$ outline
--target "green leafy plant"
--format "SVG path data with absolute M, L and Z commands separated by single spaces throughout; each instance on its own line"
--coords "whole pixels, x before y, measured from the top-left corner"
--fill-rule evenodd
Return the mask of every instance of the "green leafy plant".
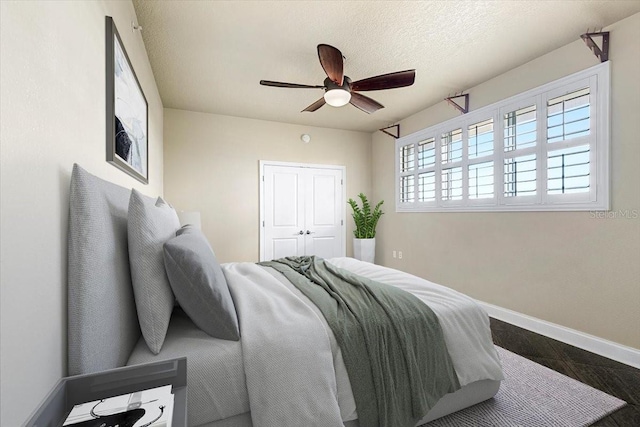
M 353 235 L 357 238 L 374 238 L 376 233 L 376 227 L 379 219 L 384 212 L 380 208 L 384 201 L 380 201 L 373 210 L 365 194 L 361 193 L 357 196 L 362 200 L 362 207 L 358 206 L 357 202 L 350 198 L 348 202 L 353 211 L 352 216 L 355 222 L 356 228 Z

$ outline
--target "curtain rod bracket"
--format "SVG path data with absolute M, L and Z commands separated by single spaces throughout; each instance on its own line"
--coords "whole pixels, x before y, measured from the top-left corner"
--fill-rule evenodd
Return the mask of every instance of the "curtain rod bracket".
M 469 109 L 469 94 L 462 94 L 458 95 L 450 96 L 444 99 L 447 101 L 447 102 L 458 110 L 463 114 L 464 114 L 468 113 Z M 453 100 L 458 98 L 464 98 L 464 106 L 459 105 L 459 104 Z
M 392 138 L 398 139 L 400 136 L 400 125 L 398 124 L 394 125 L 391 125 L 384 128 L 380 129 L 379 130 L 388 135 L 394 137 Z M 388 129 L 392 129 L 390 128 L 395 128 L 395 134 L 392 133 L 387 131 Z
M 580 36 L 587 46 L 600 61 L 601 63 L 608 61 L 609 45 L 609 41 L 610 33 L 608 32 L 597 31 L 591 32 L 588 31 Z M 602 37 L 602 49 L 597 45 L 593 39 L 593 37 Z

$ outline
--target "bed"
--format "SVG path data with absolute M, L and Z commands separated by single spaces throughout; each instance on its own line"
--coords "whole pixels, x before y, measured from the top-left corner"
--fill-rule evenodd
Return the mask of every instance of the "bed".
M 69 243 L 68 324 L 68 365 L 70 375 L 89 373 L 117 367 L 187 356 L 188 371 L 188 425 L 199 426 L 234 427 L 303 425 L 361 427 L 359 421 L 353 394 L 340 347 L 318 308 L 281 273 L 272 268 L 249 263 L 230 263 L 221 265 L 236 306 L 242 336 L 238 342 L 212 337 L 197 327 L 179 306 L 173 310 L 165 340 L 158 355 L 151 352 L 141 333 L 132 286 L 127 229 L 128 208 L 131 191 L 96 177 L 74 164 L 71 182 Z M 503 377 L 498 355 L 492 343 L 487 314 L 470 298 L 452 290 L 399 271 L 347 258 L 326 260 L 330 265 L 409 292 L 425 303 L 437 316 L 461 389 L 443 396 L 416 425 L 422 424 L 493 397 L 498 390 Z

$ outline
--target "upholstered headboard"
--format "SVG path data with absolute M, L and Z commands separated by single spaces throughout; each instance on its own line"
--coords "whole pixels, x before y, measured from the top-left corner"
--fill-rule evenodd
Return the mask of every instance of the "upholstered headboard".
M 93 176 L 75 163 L 71 180 L 70 211 L 68 246 L 68 366 L 70 375 L 94 372 L 117 367 L 124 365 L 141 334 L 138 322 L 130 274 L 127 239 L 127 214 L 131 190 Z

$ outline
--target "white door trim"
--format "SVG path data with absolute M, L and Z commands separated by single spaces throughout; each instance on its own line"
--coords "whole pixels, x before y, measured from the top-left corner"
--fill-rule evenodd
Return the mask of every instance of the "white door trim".
M 264 205 L 265 201 L 264 194 L 264 186 L 265 166 L 279 166 L 299 168 L 327 169 L 336 170 L 340 170 L 342 177 L 343 199 L 346 194 L 346 166 L 340 165 L 314 164 L 276 161 L 260 160 L 259 163 L 259 259 L 263 262 L 265 253 L 264 224 L 265 219 L 264 210 Z M 346 200 L 343 200 L 342 203 L 342 252 L 346 255 Z

